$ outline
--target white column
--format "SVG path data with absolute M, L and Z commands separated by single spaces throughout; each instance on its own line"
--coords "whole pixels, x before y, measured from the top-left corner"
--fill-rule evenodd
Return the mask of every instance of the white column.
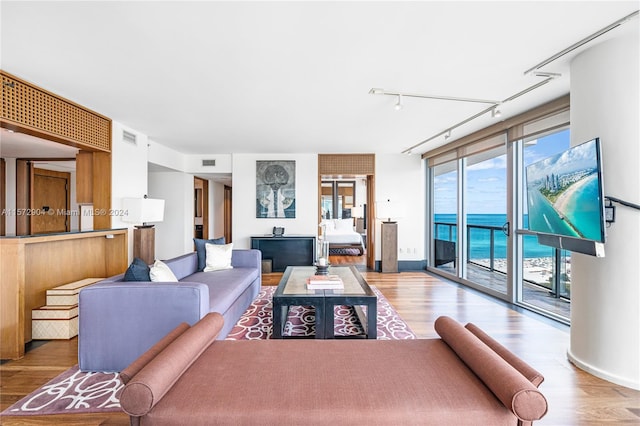
M 615 222 L 607 230 L 607 241 L 605 245 L 605 259 L 572 253 L 571 306 L 571 336 L 568 357 L 577 366 L 596 376 L 620 385 L 640 390 L 640 211 L 617 205 Z M 635 203 L 640 203 L 640 163 L 639 100 L 640 51 L 637 19 L 619 28 L 615 38 L 596 45 L 576 57 L 571 63 L 571 144 L 575 145 L 596 137 L 600 137 L 604 164 L 604 194 Z

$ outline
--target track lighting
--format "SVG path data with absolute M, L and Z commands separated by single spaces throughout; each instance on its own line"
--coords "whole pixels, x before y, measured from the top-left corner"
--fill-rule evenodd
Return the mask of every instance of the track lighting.
M 402 101 L 402 95 L 400 94 L 398 94 L 397 102 L 394 107 L 395 110 L 400 110 L 403 108 Z
M 498 118 L 502 116 L 501 112 L 498 108 L 498 106 L 497 106 L 492 109 L 491 114 L 492 118 Z
M 451 137 L 451 129 L 449 129 L 449 131 L 448 129 L 444 135 L 445 140 Z

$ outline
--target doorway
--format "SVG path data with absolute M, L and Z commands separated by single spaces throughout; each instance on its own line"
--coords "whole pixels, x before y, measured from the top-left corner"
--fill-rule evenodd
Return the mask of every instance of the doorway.
M 333 205 L 341 212 L 337 215 L 347 214 L 354 222 L 354 231 L 359 228 L 363 233 L 364 255 L 366 267 L 370 269 L 375 269 L 375 226 L 366 226 L 367 218 L 374 218 L 375 192 L 375 154 L 318 154 L 318 225 L 323 221 L 323 181 L 335 180 L 340 181 L 356 181 L 356 188 L 354 198 L 349 202 L 352 206 L 347 213 L 338 203 L 347 203 L 348 199 L 346 193 L 342 200 L 332 201 L 332 215 L 335 215 Z M 360 178 L 363 182 L 362 193 L 359 192 L 357 183 Z M 362 206 L 362 218 L 355 218 L 359 211 Z M 337 190 L 333 192 L 339 196 L 340 190 L 336 185 Z M 345 191 L 347 191 L 349 185 L 345 183 Z M 357 228 L 359 222 L 361 227 Z
M 203 239 L 208 239 L 209 233 L 208 207 L 209 203 L 209 199 L 208 195 L 209 191 L 208 181 L 194 176 L 194 238 Z
M 70 173 L 33 168 L 33 178 L 32 199 L 31 204 L 32 208 L 31 221 L 31 232 L 34 234 L 40 234 L 64 232 L 68 232 L 70 229 L 68 217 L 70 210 Z

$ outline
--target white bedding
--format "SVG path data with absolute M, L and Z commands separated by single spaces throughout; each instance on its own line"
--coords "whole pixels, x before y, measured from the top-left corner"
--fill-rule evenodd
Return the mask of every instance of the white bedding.
M 322 224 L 325 224 L 325 240 L 331 244 L 340 245 L 359 245 L 363 244 L 362 236 L 354 230 L 353 219 L 333 219 L 331 220 L 324 220 Z

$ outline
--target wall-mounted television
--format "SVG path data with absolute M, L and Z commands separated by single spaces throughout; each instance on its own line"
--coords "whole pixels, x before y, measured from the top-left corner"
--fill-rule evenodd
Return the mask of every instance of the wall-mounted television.
M 539 243 L 550 245 L 595 255 L 600 255 L 593 251 L 592 244 L 583 244 L 579 241 L 601 243 L 605 243 L 604 197 L 603 188 L 600 140 L 596 138 L 555 155 L 534 163 L 526 167 L 527 202 L 529 230 L 539 233 Z M 578 247 L 587 247 L 586 251 Z M 551 238 L 555 236 L 564 238 Z

